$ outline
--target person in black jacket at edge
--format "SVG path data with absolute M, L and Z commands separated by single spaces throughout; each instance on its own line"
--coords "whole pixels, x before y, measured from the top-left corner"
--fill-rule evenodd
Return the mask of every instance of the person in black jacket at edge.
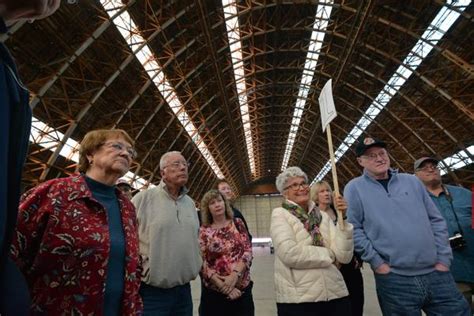
M 219 192 L 221 192 L 228 201 L 230 201 L 232 210 L 233 210 L 234 218 L 240 218 L 243 222 L 247 231 L 250 241 L 251 243 L 252 241 L 252 235 L 251 235 L 246 221 L 242 213 L 232 204 L 235 199 L 235 196 L 232 190 L 232 189 L 228 183 L 225 179 L 219 179 L 217 183 L 216 188 Z
M 29 95 L 28 91 L 19 78 L 14 60 L 2 41 L 0 47 L 0 315 L 4 316 L 11 315 L 19 316 L 29 314 L 29 297 L 27 285 L 21 273 L 9 258 L 9 251 L 17 217 L 22 168 L 26 157 L 31 126 L 32 114 L 29 104 Z M 0 30 L 2 34 L 8 32 L 8 27 L 17 22 L 27 20 L 31 22 L 36 19 L 44 18 L 55 12 L 60 7 L 60 0 L 0 0 Z

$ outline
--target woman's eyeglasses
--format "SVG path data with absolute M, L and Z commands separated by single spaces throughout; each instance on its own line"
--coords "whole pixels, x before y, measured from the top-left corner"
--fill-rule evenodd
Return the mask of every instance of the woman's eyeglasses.
M 133 147 L 127 146 L 119 142 L 107 142 L 109 143 L 104 143 L 104 145 L 114 149 L 115 150 L 119 152 L 126 150 L 126 151 L 131 158 L 134 159 L 137 157 L 137 153 L 135 149 Z
M 309 188 L 309 184 L 305 182 L 301 183 L 295 183 L 284 188 L 284 190 L 291 189 L 292 191 L 296 191 L 302 188 L 302 189 L 306 189 Z

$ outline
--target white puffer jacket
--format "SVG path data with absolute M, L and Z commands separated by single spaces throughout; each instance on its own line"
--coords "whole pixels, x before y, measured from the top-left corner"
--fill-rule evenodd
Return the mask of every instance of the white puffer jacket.
M 275 279 L 276 301 L 280 303 L 297 303 L 327 301 L 347 296 L 348 292 L 343 278 L 339 270 L 333 263 L 335 259 L 341 263 L 349 263 L 353 255 L 353 226 L 345 220 L 343 231 L 339 226 L 334 225 L 332 221 L 326 213 L 322 212 L 322 221 L 320 225 L 320 230 L 326 247 L 313 246 L 311 237 L 299 219 L 280 206 L 272 211 L 270 232 L 275 251 Z

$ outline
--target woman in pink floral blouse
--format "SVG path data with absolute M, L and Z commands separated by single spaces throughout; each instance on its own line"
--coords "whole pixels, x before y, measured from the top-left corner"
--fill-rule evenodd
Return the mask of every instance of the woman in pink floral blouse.
M 202 224 L 199 234 L 200 245 L 203 258 L 203 266 L 201 272 L 201 276 L 203 283 L 199 310 L 201 316 L 224 315 L 236 315 L 241 316 L 254 315 L 254 306 L 252 294 L 253 283 L 250 278 L 250 269 L 252 258 L 252 249 L 246 228 L 241 220 L 233 217 L 232 209 L 223 195 L 218 190 L 211 190 L 205 194 L 201 202 L 201 210 Z

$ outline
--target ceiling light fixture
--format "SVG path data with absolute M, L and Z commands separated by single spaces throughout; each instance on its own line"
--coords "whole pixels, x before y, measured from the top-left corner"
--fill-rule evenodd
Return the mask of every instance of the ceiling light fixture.
M 315 70 L 323 43 L 330 17 L 332 9 L 332 1 L 325 0 L 327 1 L 321 1 L 317 8 L 315 18 L 312 29 L 313 29 L 310 39 L 308 50 L 300 83 L 292 120 L 285 150 L 281 168 L 282 171 L 286 169 L 290 158 L 301 119 L 304 111 L 314 74 Z
M 240 109 L 242 123 L 249 160 L 250 169 L 253 176 L 256 174 L 255 165 L 255 160 L 250 119 L 245 76 L 245 71 L 243 62 L 243 58 L 240 35 L 240 30 L 238 18 L 238 14 L 236 2 L 232 0 L 222 0 L 222 4 L 223 8 L 228 40 L 233 68 L 236 88 Z
M 167 79 L 160 64 L 158 63 L 156 58 L 148 45 L 143 45 L 142 49 L 135 53 L 136 57 L 143 67 L 146 72 L 152 80 L 160 93 L 167 103 L 189 136 L 196 145 L 203 156 L 215 174 L 219 178 L 225 178 L 217 163 L 198 132 L 198 130 L 185 110 L 184 106 L 179 99 L 174 89 Z M 135 23 L 126 10 L 122 14 L 118 15 L 113 21 L 118 30 L 132 51 L 138 46 L 147 41 L 141 36 Z M 121 1 L 101 0 L 100 2 L 109 16 L 112 17 L 120 9 L 125 5 Z

